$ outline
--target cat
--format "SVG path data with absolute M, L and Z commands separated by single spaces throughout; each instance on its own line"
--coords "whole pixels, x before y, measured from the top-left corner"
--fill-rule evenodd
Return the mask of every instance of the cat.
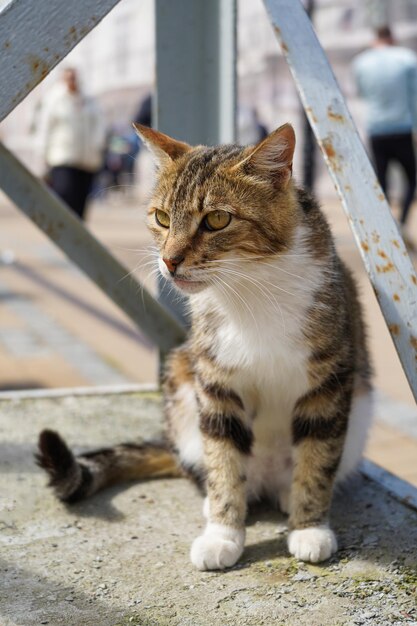
M 362 314 L 352 276 L 338 256 L 327 222 L 314 198 L 295 183 L 291 174 L 296 135 L 290 123 L 283 125 L 255 146 L 192 147 L 147 127 L 138 126 L 137 131 L 156 159 L 159 172 L 148 214 L 148 224 L 160 252 L 159 269 L 164 277 L 189 297 L 192 325 L 186 344 L 172 351 L 166 362 L 164 384 L 166 434 L 163 440 L 134 445 L 125 444 L 75 457 L 58 434 L 48 430 L 40 434 L 38 462 L 48 473 L 58 498 L 71 503 L 120 480 L 166 476 L 191 476 L 207 493 L 203 509 L 207 522 L 204 532 L 192 542 L 191 561 L 200 571 L 233 567 L 244 550 L 247 503 L 267 497 L 289 515 L 288 550 L 295 558 L 316 563 L 327 559 L 337 550 L 337 540 L 327 520 L 334 486 L 355 470 L 363 452 L 372 411 L 372 375 Z

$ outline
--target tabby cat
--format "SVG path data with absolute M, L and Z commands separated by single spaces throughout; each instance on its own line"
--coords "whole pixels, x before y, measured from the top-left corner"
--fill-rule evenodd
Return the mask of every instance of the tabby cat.
M 158 162 L 158 176 L 148 215 L 150 228 L 160 252 L 159 268 L 163 276 L 189 297 L 192 325 L 187 343 L 172 352 L 166 364 L 164 388 L 166 433 L 164 440 L 137 445 L 127 444 L 74 457 L 58 434 L 44 430 L 40 437 L 38 463 L 47 470 L 58 498 L 71 503 L 119 480 L 167 476 L 189 475 L 201 484 L 207 495 L 203 511 L 208 525 L 191 546 L 191 562 L 202 571 L 233 566 L 244 550 L 247 503 L 267 496 L 289 515 L 288 551 L 298 559 L 313 562 L 327 560 L 337 548 L 336 537 L 327 523 L 334 485 L 355 469 L 363 451 L 371 413 L 371 375 L 361 310 L 353 278 L 337 255 L 327 222 L 313 198 L 294 183 L 291 169 L 296 138 L 292 126 L 286 123 L 255 146 L 192 147 L 141 125 L 137 130 Z

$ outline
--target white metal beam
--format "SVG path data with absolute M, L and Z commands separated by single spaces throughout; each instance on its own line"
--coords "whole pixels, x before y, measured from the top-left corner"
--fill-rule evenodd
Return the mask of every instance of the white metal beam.
M 84 225 L 65 204 L 31 173 L 0 143 L 0 186 L 10 198 L 81 270 L 125 312 L 162 351 L 166 352 L 175 347 L 185 339 L 185 332 L 181 326 L 164 307 L 153 298 L 149 292 L 132 277 L 127 269 L 86 229 Z
M 417 277 L 389 206 L 380 186 L 325 54 L 315 34 L 310 21 L 299 0 L 264 0 L 277 37 L 292 73 L 306 112 L 347 215 L 358 247 L 414 396 L 417 401 Z
M 41 82 L 56 65 L 64 58 L 79 41 L 94 28 L 109 11 L 117 4 L 119 0 L 84 0 L 80 3 L 73 0 L 56 0 L 52 1 L 42 0 L 35 2 L 24 0 L 13 0 L 0 10 L 0 83 L 2 91 L 0 102 L 0 121 L 14 109 L 37 84 Z

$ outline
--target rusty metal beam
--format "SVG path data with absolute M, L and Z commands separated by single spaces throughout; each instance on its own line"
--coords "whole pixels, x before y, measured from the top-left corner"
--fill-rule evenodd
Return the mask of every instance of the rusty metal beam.
M 89 33 L 120 0 L 84 0 L 80 2 L 61 0 L 31 2 L 27 0 L 13 0 L 0 9 L 0 84 L 2 88 L 2 96 L 0 100 L 0 121 L 10 113 L 25 97 L 72 49 L 85 35 Z
M 417 401 L 417 276 L 386 199 L 383 193 L 326 56 L 315 34 L 310 21 L 299 0 L 263 0 L 284 55 L 289 65 L 306 112 L 341 200 L 383 314 L 414 396 Z
M 55 194 L 50 193 L 46 186 L 34 176 L 0 143 L 0 186 L 15 204 L 103 291 L 133 320 L 154 343 L 165 353 L 183 341 L 186 335 L 182 327 L 166 308 L 156 301 L 144 287 L 129 275 L 129 271 L 113 257 L 103 245 L 86 229 L 82 223 Z

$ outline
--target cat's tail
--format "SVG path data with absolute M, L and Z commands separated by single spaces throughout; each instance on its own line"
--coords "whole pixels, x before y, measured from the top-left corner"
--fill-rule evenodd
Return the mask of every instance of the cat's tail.
M 169 444 L 163 441 L 152 441 L 141 444 L 123 444 L 110 448 L 102 449 L 76 456 L 71 451 L 58 433 L 50 430 L 45 430 L 40 433 L 38 445 L 39 451 L 35 456 L 38 465 L 46 471 L 50 478 L 49 484 L 54 490 L 57 497 L 62 501 L 72 503 L 91 495 L 102 488 L 124 481 L 162 477 L 180 477 L 185 475 L 177 463 L 175 455 L 170 449 Z

